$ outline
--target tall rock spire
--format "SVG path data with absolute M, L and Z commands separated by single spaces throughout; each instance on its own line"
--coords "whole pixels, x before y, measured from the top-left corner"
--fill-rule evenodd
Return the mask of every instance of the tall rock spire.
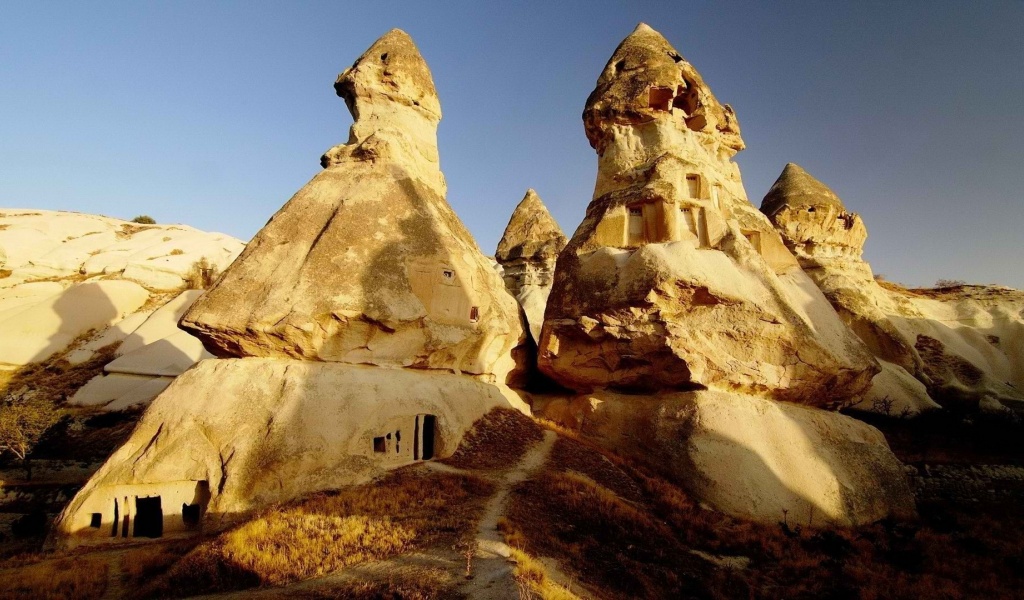
M 534 189 L 529 189 L 513 213 L 498 245 L 495 258 L 502 267 L 506 286 L 524 308 L 531 333 L 535 341 L 539 339 L 557 257 L 568 241 L 566 237 Z
M 181 326 L 200 338 L 213 354 L 231 357 L 287 357 L 313 360 L 452 370 L 502 381 L 514 366 L 512 352 L 525 338 L 517 305 L 446 200 L 444 180 L 437 159 L 436 131 L 440 110 L 429 69 L 407 33 L 392 29 L 338 77 L 335 88 L 354 116 L 349 143 L 333 148 L 323 156 L 324 169 L 278 211 L 212 289 L 182 318 Z
M 829 407 L 846 405 L 864 392 L 878 368 L 864 346 L 849 332 L 796 262 L 767 218 L 749 203 L 733 155 L 744 146 L 731 108 L 718 102 L 696 70 L 658 33 L 642 23 L 614 52 L 587 101 L 583 116 L 587 138 L 598 153 L 598 173 L 594 195 L 583 221 L 558 259 L 538 350 L 539 368 L 564 386 L 584 392 L 602 388 L 636 391 L 710 387 Z

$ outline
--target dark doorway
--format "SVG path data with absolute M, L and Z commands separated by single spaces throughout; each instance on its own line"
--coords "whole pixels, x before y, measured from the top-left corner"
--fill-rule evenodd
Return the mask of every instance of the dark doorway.
M 119 511 L 118 501 L 114 498 L 114 513 L 113 520 L 112 524 L 111 537 L 117 537 L 118 532 L 119 520 L 120 520 Z
M 198 528 L 200 522 L 202 506 L 198 504 L 183 504 L 182 509 L 182 517 L 185 528 L 190 530 Z
M 163 524 L 163 516 L 160 496 L 144 498 L 136 497 L 136 511 L 133 537 L 143 537 L 156 538 L 162 536 Z
M 92 513 L 90 523 L 90 527 L 99 529 L 102 525 L 102 513 Z
M 434 455 L 436 419 L 435 415 L 423 415 L 421 428 L 422 444 L 421 459 L 428 460 L 432 459 Z

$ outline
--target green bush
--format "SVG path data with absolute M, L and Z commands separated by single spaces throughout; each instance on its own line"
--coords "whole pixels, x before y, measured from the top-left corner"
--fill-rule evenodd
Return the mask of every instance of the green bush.
M 140 215 L 133 218 L 132 221 L 133 223 L 144 224 L 154 224 L 157 222 L 153 218 L 147 215 Z

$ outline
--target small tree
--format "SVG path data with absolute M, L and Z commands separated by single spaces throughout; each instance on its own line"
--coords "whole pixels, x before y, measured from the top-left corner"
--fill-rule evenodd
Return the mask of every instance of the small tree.
M 151 225 L 157 222 L 151 217 L 147 215 L 140 215 L 133 218 L 132 221 L 133 223 L 144 224 L 149 224 Z
M 32 478 L 30 456 L 41 438 L 62 417 L 60 412 L 49 400 L 37 398 L 24 399 L 7 396 L 0 404 L 0 453 L 9 452 L 22 461 L 27 480 Z
M 216 266 L 208 261 L 206 257 L 202 257 L 194 263 L 184 279 L 187 289 L 209 289 L 216 282 L 218 275 L 218 270 Z
M 938 279 L 933 287 L 938 288 L 945 288 L 960 287 L 966 285 L 966 282 L 962 280 L 944 279 Z

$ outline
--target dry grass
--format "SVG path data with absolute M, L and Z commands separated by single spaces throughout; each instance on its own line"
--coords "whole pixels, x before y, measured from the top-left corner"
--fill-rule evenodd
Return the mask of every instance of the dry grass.
M 0 396 L 4 393 L 17 393 L 23 389 L 30 391 L 34 394 L 40 395 L 56 404 L 62 403 L 72 396 L 75 392 L 96 375 L 102 373 L 103 367 L 115 357 L 115 351 L 118 344 L 112 344 L 97 350 L 91 359 L 83 363 L 73 365 L 65 359 L 66 354 L 93 335 L 93 330 L 77 338 L 69 345 L 68 350 L 41 363 L 34 363 L 12 372 L 6 373 L 5 381 L 0 382 Z
M 524 551 L 513 547 L 510 553 L 510 557 L 514 562 L 513 575 L 516 580 L 519 591 L 519 600 L 579 600 L 579 597 L 566 588 L 558 584 L 551 579 L 542 563 Z
M 0 572 L 0 599 L 66 600 L 88 600 L 101 598 L 107 589 L 108 567 L 105 561 L 99 558 L 77 558 L 46 561 L 17 569 Z
M 125 589 L 138 589 L 158 576 L 164 573 L 175 563 L 197 545 L 197 541 L 183 541 L 179 542 L 147 545 L 132 549 L 121 555 L 119 562 L 120 580 Z
M 578 441 L 560 438 L 543 473 L 513 490 L 506 521 L 499 523 L 509 544 L 533 555 L 554 557 L 568 574 L 607 597 L 818 598 L 1015 598 L 1024 587 L 1024 521 L 1015 508 L 990 517 L 979 515 L 977 510 L 921 505 L 922 523 L 912 524 L 881 523 L 853 530 L 803 530 L 791 520 L 786 527 L 748 522 L 703 509 L 681 489 L 637 465 Z M 738 570 L 717 567 L 691 554 L 691 548 L 715 556 L 739 556 L 751 558 L 749 568 Z
M 472 532 L 485 500 L 494 491 L 491 484 L 475 477 L 451 474 L 429 473 L 407 468 L 395 472 L 376 483 L 353 487 L 336 493 L 321 494 L 301 502 L 277 508 L 198 546 L 173 566 L 164 577 L 143 594 L 149 596 L 187 595 L 201 592 L 283 584 L 327 574 L 354 564 L 384 559 L 418 548 L 438 545 L 451 546 Z
M 525 454 L 529 447 L 543 439 L 543 430 L 532 419 L 513 409 L 495 408 L 479 419 L 465 436 L 454 454 L 443 462 L 459 468 L 482 470 L 497 470 L 504 469 L 519 462 Z
M 268 598 L 274 600 L 331 600 L 342 598 L 349 600 L 432 600 L 440 598 L 452 600 L 465 598 L 456 589 L 456 584 L 450 573 L 440 569 L 419 569 L 413 574 L 406 572 L 391 572 L 381 580 L 355 579 L 341 583 L 331 584 L 312 590 L 299 590 L 287 589 Z
M 12 270 L 2 269 L 0 269 L 0 279 L 8 278 L 13 272 Z

